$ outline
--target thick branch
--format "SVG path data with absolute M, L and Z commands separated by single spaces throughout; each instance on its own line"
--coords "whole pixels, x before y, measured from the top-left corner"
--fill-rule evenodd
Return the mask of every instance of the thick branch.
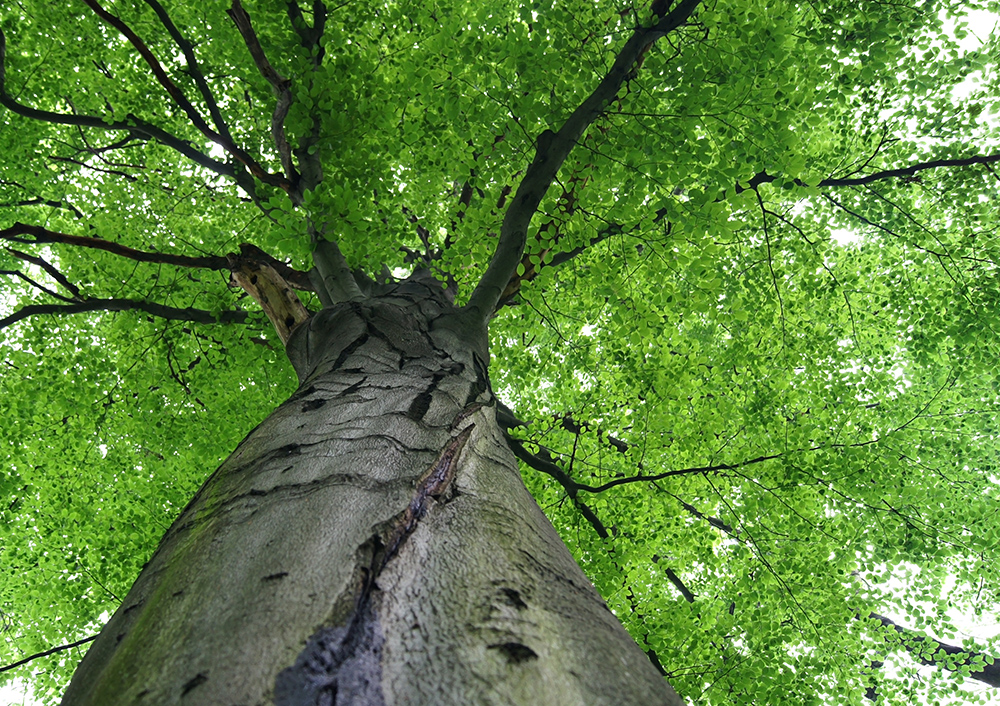
M 589 126 L 605 111 L 629 76 L 633 66 L 655 41 L 682 25 L 700 4 L 700 0 L 682 0 L 675 8 L 650 27 L 636 29 L 617 56 L 611 68 L 590 96 L 581 103 L 556 133 L 546 129 L 537 139 L 535 159 L 528 168 L 505 215 L 497 247 L 489 266 L 470 297 L 467 307 L 476 310 L 479 316 L 488 317 L 496 309 L 505 286 L 515 274 L 526 244 L 528 226 L 540 203 L 563 163 Z
M 339 247 L 333 242 L 320 238 L 316 242 L 316 248 L 313 253 L 314 267 L 310 273 L 310 279 L 323 305 L 330 306 L 337 303 L 362 299 L 364 295 Z
M 272 136 L 278 151 L 285 174 L 294 183 L 298 181 L 298 174 L 293 164 L 291 150 L 285 134 L 284 123 L 292 102 L 292 95 L 290 89 L 290 81 L 279 74 L 268 60 L 251 23 L 249 15 L 242 6 L 239 0 L 232 0 L 232 6 L 227 12 L 239 31 L 256 65 L 264 77 L 271 85 L 277 100 L 272 116 L 271 127 Z
M 0 240 L 31 244 L 58 243 L 102 250 L 137 261 L 216 270 L 229 270 L 229 262 L 226 257 L 216 256 L 194 257 L 161 253 L 140 251 L 114 242 L 92 237 L 78 236 L 52 231 L 36 226 L 16 222 L 10 228 L 0 229 Z M 30 235 L 34 239 L 28 240 L 17 236 Z
M 0 240 L 29 244 L 59 243 L 101 250 L 137 261 L 220 271 L 229 271 L 239 264 L 250 261 L 270 266 L 294 288 L 305 291 L 312 291 L 312 286 L 307 273 L 292 268 L 252 245 L 243 244 L 238 255 L 195 257 L 137 250 L 114 242 L 92 237 L 79 236 L 52 231 L 36 226 L 18 222 L 9 228 L 0 229 Z M 32 239 L 19 238 L 20 235 L 31 235 Z
M 118 312 L 123 311 L 141 311 L 151 315 L 169 320 L 187 321 L 196 323 L 217 324 L 245 323 L 249 317 L 247 312 L 238 310 L 228 310 L 217 313 L 193 308 L 178 308 L 155 303 L 128 299 L 89 299 L 83 302 L 68 304 L 27 305 L 7 317 L 0 320 L 0 330 L 30 316 L 44 314 L 64 315 L 96 311 Z
M 947 644 L 903 627 L 886 617 L 872 612 L 869 617 L 877 620 L 884 626 L 892 629 L 901 637 L 900 643 L 915 660 L 925 665 L 939 667 L 952 671 L 956 671 L 963 666 L 970 666 L 975 657 L 983 657 L 987 659 L 987 664 L 970 672 L 969 677 L 992 687 L 1000 687 L 1000 661 L 989 663 L 991 656 Z M 933 646 L 934 657 L 928 658 L 920 656 L 920 647 L 928 643 Z M 957 656 L 953 666 L 946 663 L 945 657 L 936 657 L 941 652 L 946 656 Z
M 232 269 L 232 279 L 259 304 L 269 319 L 283 344 L 287 344 L 292 331 L 299 325 L 310 318 L 310 313 L 302 304 L 297 295 L 291 291 L 288 283 L 271 266 L 253 260 L 245 259 Z

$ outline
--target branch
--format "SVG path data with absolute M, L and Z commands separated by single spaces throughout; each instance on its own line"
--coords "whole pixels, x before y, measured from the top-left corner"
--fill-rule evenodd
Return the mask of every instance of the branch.
M 40 658 L 56 653 L 77 647 L 97 639 L 98 635 L 94 635 L 75 642 L 60 646 L 35 654 L 13 663 L 0 667 L 0 673 L 8 671 Z
M 183 54 L 188 68 L 188 72 L 195 82 L 203 98 L 218 132 L 228 139 L 232 140 L 229 130 L 211 90 L 193 52 L 193 45 L 184 38 L 163 7 L 157 0 L 145 0 L 146 4 L 150 6 Z
M 38 205 L 48 206 L 52 208 L 64 209 L 72 212 L 76 218 L 80 219 L 84 218 L 83 213 L 70 203 L 60 200 L 45 199 L 36 197 L 31 199 L 26 199 L 16 202 L 8 204 L 0 204 L 0 208 L 7 207 L 18 207 Z
M 910 177 L 921 171 L 946 167 L 959 167 L 979 165 L 987 166 L 1000 160 L 1000 154 L 995 154 L 957 159 L 943 159 L 919 163 L 903 168 L 883 171 L 856 178 L 829 178 L 821 181 L 815 186 L 820 187 L 832 187 L 859 186 L 886 179 Z M 745 187 L 740 184 L 735 185 L 736 194 L 748 189 L 755 189 L 761 184 L 774 182 L 778 177 L 770 175 L 765 171 L 761 171 L 752 177 Z M 795 178 L 794 183 L 800 186 L 807 186 L 800 180 Z
M 956 671 L 963 666 L 970 666 L 975 657 L 984 657 L 988 662 L 982 667 L 970 672 L 968 676 L 992 687 L 1000 687 L 1000 661 L 993 661 L 991 656 L 947 644 L 903 627 L 886 617 L 872 612 L 868 617 L 879 621 L 884 626 L 892 629 L 901 637 L 900 643 L 915 660 L 925 665 L 939 667 L 952 671 Z M 929 644 L 934 646 L 935 658 L 927 658 L 920 656 L 920 644 Z M 953 667 L 946 663 L 944 659 L 935 657 L 941 652 L 948 656 L 958 657 Z
M 301 10 L 296 0 L 286 0 L 286 10 L 294 30 L 299 36 L 302 44 L 306 49 L 317 45 L 324 31 L 327 14 L 327 8 L 322 0 L 314 0 L 312 10 L 314 22 L 310 29 L 306 23 Z M 313 61 L 319 61 L 320 57 Z
M 5 78 L 6 68 L 6 37 L 0 29 L 0 104 L 12 112 L 26 118 L 56 124 L 93 128 L 111 131 L 123 131 L 144 136 L 144 139 L 154 139 L 175 150 L 194 162 L 218 175 L 236 179 L 235 170 L 229 165 L 213 159 L 193 148 L 189 143 L 137 118 L 133 114 L 128 114 L 125 121 L 107 120 L 94 116 L 59 113 L 35 109 L 18 103 L 6 90 Z
M 324 32 L 327 16 L 327 8 L 322 0 L 312 0 L 313 27 L 309 27 L 296 0 L 286 0 L 286 12 L 293 29 L 299 36 L 301 46 L 310 53 L 314 73 L 319 70 L 326 49 L 319 44 Z M 295 150 L 301 172 L 299 181 L 296 185 L 300 194 L 313 188 L 320 183 L 323 177 L 321 154 L 318 150 L 310 150 L 319 143 L 322 120 L 318 110 L 312 113 L 312 125 L 309 134 L 301 137 Z
M 358 284 L 350 267 L 336 243 L 320 237 L 316 241 L 316 248 L 313 253 L 314 266 L 310 272 L 310 280 L 324 307 L 343 302 L 364 299 L 364 294 Z
M 616 486 L 637 482 L 652 482 L 673 476 L 712 472 L 724 470 L 734 470 L 746 466 L 782 457 L 783 453 L 771 455 L 762 456 L 735 464 L 722 464 L 673 470 L 651 475 L 640 474 L 635 476 L 616 479 L 598 486 L 592 486 L 578 483 L 579 490 L 595 493 L 599 493 Z
M 503 434 L 515 456 L 532 468 L 548 475 L 554 479 L 561 485 L 576 507 L 594 528 L 596 532 L 602 539 L 606 539 L 610 536 L 606 528 L 594 512 L 577 497 L 580 486 L 554 462 L 539 455 L 533 454 L 526 450 L 522 441 L 509 436 L 505 430 Z
M 72 302 L 73 300 L 49 289 L 34 280 L 19 270 L 0 270 L 0 275 L 11 276 L 15 276 L 21 279 L 28 284 L 37 289 L 57 299 L 67 302 Z
M 231 139 L 219 134 L 209 126 L 179 88 L 168 76 L 156 58 L 140 37 L 119 18 L 109 13 L 95 0 L 83 0 L 100 18 L 123 34 L 135 48 L 150 68 L 158 82 L 162 85 L 173 100 L 185 113 L 193 125 L 208 138 L 222 147 L 249 170 L 251 174 L 262 182 L 282 189 L 287 192 L 291 190 L 291 184 L 283 177 L 268 173 L 248 154 L 234 143 Z
M 250 244 L 241 244 L 240 253 L 223 256 L 207 256 L 195 257 L 137 250 L 114 242 L 94 237 L 78 236 L 48 230 L 40 227 L 17 222 L 9 228 L 0 229 L 0 240 L 29 244 L 59 243 L 101 250 L 137 261 L 219 271 L 223 270 L 230 271 L 247 263 L 270 266 L 293 288 L 303 291 L 314 291 L 307 272 L 297 270 Z M 73 287 L 62 282 L 60 274 L 50 271 L 54 277 L 72 291 Z M 20 235 L 32 235 L 32 240 L 17 237 Z M 34 262 L 44 268 L 41 262 Z
M 83 299 L 80 290 L 76 285 L 72 283 L 60 272 L 56 268 L 43 258 L 30 255 L 14 249 L 5 247 L 4 249 L 15 257 L 36 265 L 44 270 L 69 292 L 74 300 L 79 301 Z
M 0 240 L 29 244 L 60 243 L 101 250 L 137 261 L 216 270 L 230 270 L 230 263 L 226 257 L 216 256 L 208 256 L 196 257 L 141 251 L 113 242 L 94 237 L 78 236 L 53 231 L 37 226 L 16 222 L 10 228 L 0 229 Z M 22 239 L 19 235 L 31 235 L 34 240 Z
M 123 311 L 141 311 L 164 319 L 209 324 L 217 324 L 246 323 L 249 317 L 247 312 L 239 310 L 227 310 L 216 313 L 193 308 L 178 308 L 155 303 L 128 299 L 89 299 L 83 302 L 68 304 L 27 305 L 16 311 L 11 315 L 0 320 L 0 330 L 30 316 L 42 314 L 64 315 L 96 311 L 118 312 Z
M 665 566 L 665 573 L 668 579 L 682 595 L 688 603 L 695 603 L 696 597 L 671 568 Z
M 684 24 L 699 5 L 701 0 L 681 0 L 676 7 L 648 28 L 637 28 L 617 56 L 611 68 L 590 96 L 581 103 L 556 133 L 546 130 L 539 135 L 535 147 L 535 158 L 527 170 L 504 217 L 497 248 L 487 269 L 471 296 L 466 308 L 474 310 L 484 319 L 494 313 L 506 285 L 515 274 L 526 244 L 528 226 L 540 203 L 563 163 L 589 126 L 603 114 L 629 76 L 632 68 L 655 41 Z
M 272 136 L 276 145 L 285 174 L 293 183 L 297 183 L 299 177 L 292 160 L 291 150 L 285 134 L 284 123 L 292 102 L 290 87 L 291 82 L 280 75 L 266 57 L 251 23 L 249 15 L 242 6 L 239 0 L 232 0 L 232 6 L 227 12 L 239 31 L 255 63 L 263 76 L 271 85 L 277 100 L 272 116 L 271 127 Z
M 549 262 L 545 264 L 544 259 L 539 259 L 537 263 L 530 261 L 528 253 L 522 258 L 521 263 L 524 267 L 524 275 L 515 274 L 504 289 L 498 304 L 498 308 L 510 302 L 519 292 L 523 282 L 534 280 L 543 268 L 554 267 L 569 261 L 613 235 L 620 235 L 623 231 L 619 224 L 612 224 L 589 240 L 588 244 L 554 254 Z

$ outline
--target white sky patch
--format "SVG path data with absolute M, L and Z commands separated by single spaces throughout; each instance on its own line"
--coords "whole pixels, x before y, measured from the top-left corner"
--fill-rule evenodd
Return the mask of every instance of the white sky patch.
M 214 142 L 210 142 L 208 145 L 208 152 L 209 156 L 218 161 L 225 161 L 228 153 L 226 151 L 222 146 Z
M 840 246 L 844 247 L 860 242 L 860 235 L 858 232 L 848 229 L 832 229 L 830 234 L 835 243 Z

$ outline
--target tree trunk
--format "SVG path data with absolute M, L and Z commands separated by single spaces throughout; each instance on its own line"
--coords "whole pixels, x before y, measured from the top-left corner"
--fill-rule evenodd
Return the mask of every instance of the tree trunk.
M 487 378 L 485 325 L 466 322 L 436 288 L 412 281 L 402 283 L 390 295 L 329 306 L 293 333 L 287 347 L 302 384 L 293 396 L 257 427 L 204 485 L 167 533 L 125 600 L 82 661 L 63 700 L 64 706 L 203 704 L 215 706 L 381 704 L 471 705 L 476 704 L 682 704 L 606 607 L 525 488 L 495 420 L 495 403 Z

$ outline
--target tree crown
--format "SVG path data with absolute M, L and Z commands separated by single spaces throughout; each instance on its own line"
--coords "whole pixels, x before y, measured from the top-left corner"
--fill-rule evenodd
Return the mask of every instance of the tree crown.
M 940 643 L 915 641 L 925 633 L 956 642 L 952 609 L 981 614 L 997 602 L 998 535 L 995 433 L 997 334 L 997 77 L 995 36 L 972 52 L 960 48 L 964 11 L 996 3 L 726 0 L 651 4 L 557 2 L 219 3 L 112 0 L 58 3 L 23 0 L 0 10 L 0 204 L 6 372 L 0 381 L 4 425 L 0 549 L 9 572 L 0 588 L 7 661 L 88 635 L 121 598 L 161 534 L 214 464 L 296 384 L 281 343 L 247 282 L 265 267 L 302 302 L 277 318 L 291 328 L 325 304 L 361 295 L 374 284 L 429 272 L 469 313 L 490 320 L 493 385 L 511 409 L 501 413 L 529 487 L 617 615 L 681 693 L 694 703 L 857 703 L 876 686 L 891 702 L 949 690 L 951 675 L 916 684 L 912 660 L 929 659 Z M 41 697 L 59 692 L 79 655 L 64 652 L 29 666 Z M 952 656 L 951 671 L 976 672 L 981 663 Z M 978 660 L 992 646 L 968 643 Z M 894 654 L 903 671 L 882 670 Z

